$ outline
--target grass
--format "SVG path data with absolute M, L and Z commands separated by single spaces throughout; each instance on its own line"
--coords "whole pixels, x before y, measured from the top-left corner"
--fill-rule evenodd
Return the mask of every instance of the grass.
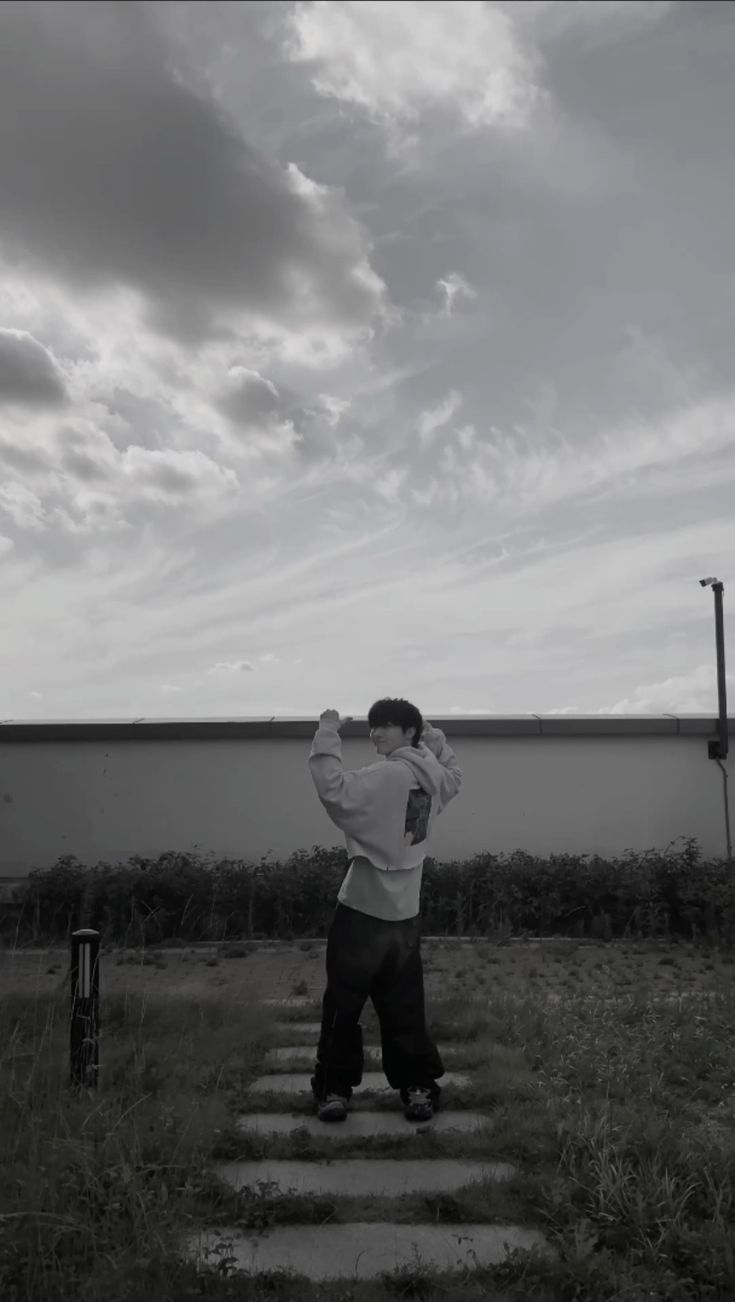
M 215 1161 L 397 1155 L 396 1139 L 352 1142 L 310 1137 L 305 1131 L 266 1140 L 243 1135 L 236 1126 L 237 1114 L 255 1105 L 246 1088 L 261 1073 L 266 1049 L 290 1036 L 274 1032 L 271 1012 L 221 988 L 217 999 L 114 993 L 102 998 L 99 1095 L 74 1096 L 68 1089 L 68 986 L 57 965 L 52 987 L 8 991 L 0 1000 L 0 1292 L 3 1302 L 118 1302 L 295 1298 L 308 1302 L 381 1302 L 415 1296 L 430 1302 L 536 1299 L 541 1302 L 729 1299 L 735 1295 L 735 998 L 729 954 L 642 942 L 619 963 L 616 946 L 584 948 L 572 942 L 551 946 L 424 946 L 428 988 L 445 990 L 428 1001 L 429 1023 L 440 1045 L 458 1046 L 447 1070 L 473 1069 L 473 1089 L 446 1103 L 492 1113 L 492 1125 L 478 1134 L 407 1134 L 399 1155 L 508 1161 L 519 1169 L 512 1181 L 469 1186 L 451 1195 L 336 1200 L 275 1196 L 267 1188 L 237 1194 L 212 1174 Z M 556 1261 L 519 1253 L 501 1267 L 448 1277 L 415 1267 L 383 1280 L 320 1285 L 278 1274 L 254 1280 L 196 1268 L 177 1253 L 182 1234 L 201 1225 L 260 1229 L 276 1224 L 344 1222 L 354 1220 L 450 1223 L 519 1223 L 542 1230 L 559 1254 Z M 686 993 L 695 984 L 712 998 L 663 1002 L 652 998 L 655 990 Z M 318 1021 L 319 1004 L 278 1014 L 281 1021 Z M 368 1043 L 378 1041 L 371 1008 L 363 1020 Z M 367 1106 L 396 1108 L 395 1098 L 374 1098 Z M 257 1109 L 282 1110 L 273 1097 Z M 227 969 L 248 962 L 233 956 Z

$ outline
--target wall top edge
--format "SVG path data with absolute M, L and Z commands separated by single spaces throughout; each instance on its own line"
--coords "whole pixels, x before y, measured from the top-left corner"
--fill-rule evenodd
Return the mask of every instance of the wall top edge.
M 236 716 L 169 718 L 141 717 L 137 718 L 15 719 L 0 720 L 0 741 L 69 740 L 83 739 L 94 740 L 157 737 L 168 740 L 207 738 L 301 738 L 313 735 L 320 721 L 315 716 Z M 432 716 L 431 722 L 449 737 L 468 736 L 611 735 L 715 735 L 718 727 L 718 716 L 689 713 L 653 715 L 585 714 L 563 715 L 529 713 L 512 715 L 472 715 Z M 341 728 L 341 737 L 365 739 L 368 733 L 367 717 L 356 716 Z M 728 733 L 735 733 L 735 717 L 728 717 Z

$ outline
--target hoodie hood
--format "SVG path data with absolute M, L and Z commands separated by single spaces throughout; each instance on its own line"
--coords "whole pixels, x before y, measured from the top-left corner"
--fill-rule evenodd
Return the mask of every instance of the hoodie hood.
M 396 748 L 386 759 L 386 763 L 397 762 L 405 764 L 411 774 L 414 781 L 429 795 L 438 799 L 441 791 L 441 767 L 436 757 L 425 744 L 420 742 L 417 748 L 411 745 Z

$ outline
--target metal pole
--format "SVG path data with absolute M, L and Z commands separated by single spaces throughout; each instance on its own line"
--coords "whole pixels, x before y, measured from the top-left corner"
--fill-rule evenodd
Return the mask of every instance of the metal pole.
M 724 584 L 719 581 L 713 584 L 715 607 L 716 641 L 718 690 L 718 712 L 719 758 L 723 760 L 727 758 L 729 746 L 728 739 L 728 727 L 726 693 L 723 605 L 723 596 Z
M 98 1042 L 99 1022 L 99 956 L 100 932 L 90 929 L 79 929 L 71 934 L 71 992 L 70 1053 L 71 1083 L 74 1088 L 97 1088 L 99 1073 Z
M 729 812 L 728 773 L 723 761 L 727 758 L 729 750 L 724 639 L 723 600 L 724 584 L 713 576 L 699 580 L 701 586 L 713 586 L 715 606 L 716 642 L 718 690 L 718 738 L 708 742 L 708 756 L 717 762 L 722 772 L 727 855 L 728 863 L 733 865 L 733 854 Z

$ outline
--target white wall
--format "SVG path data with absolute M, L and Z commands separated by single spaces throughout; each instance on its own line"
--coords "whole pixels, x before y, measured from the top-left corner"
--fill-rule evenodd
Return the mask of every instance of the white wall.
M 268 724 L 213 720 L 195 736 L 200 720 L 160 724 L 49 723 L 0 725 L 0 876 L 22 876 L 72 853 L 85 866 L 178 850 L 257 861 L 263 856 L 284 859 L 296 849 L 345 845 L 319 802 L 307 764 L 316 723 Z M 437 821 L 429 853 L 438 860 L 467 859 L 480 851 L 620 855 L 626 850 L 665 849 L 676 837 L 696 837 L 706 855 L 726 856 L 723 773 L 707 753 L 708 739 L 717 735 L 715 719 L 560 719 L 537 721 L 532 716 L 506 720 L 431 720 L 444 730 L 464 772 L 463 790 Z M 377 759 L 364 722 L 343 730 L 343 755 L 346 768 L 358 768 Z

